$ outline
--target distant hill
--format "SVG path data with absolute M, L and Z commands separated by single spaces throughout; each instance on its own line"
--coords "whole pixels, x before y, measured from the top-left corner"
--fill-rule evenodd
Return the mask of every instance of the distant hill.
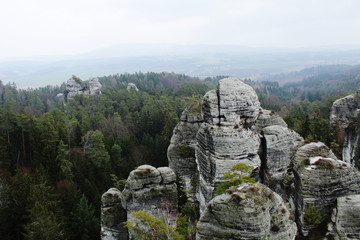
M 316 67 L 322 65 L 332 65 L 335 70 L 346 70 L 350 65 L 360 64 L 360 50 L 329 49 L 283 49 L 259 48 L 230 45 L 215 46 L 205 45 L 186 46 L 168 45 L 129 45 L 105 48 L 84 54 L 71 56 L 59 56 L 4 60 L 0 58 L 0 78 L 4 83 L 15 82 L 18 87 L 24 88 L 60 84 L 74 74 L 84 79 L 94 76 L 106 76 L 114 74 L 142 72 L 174 72 L 200 78 L 223 75 L 262 80 L 275 80 L 284 83 L 290 81 L 298 81 L 319 74 L 323 71 L 329 72 L 331 70 Z M 290 72 L 310 67 L 315 69 L 294 73 Z M 277 73 L 289 72 L 283 76 Z

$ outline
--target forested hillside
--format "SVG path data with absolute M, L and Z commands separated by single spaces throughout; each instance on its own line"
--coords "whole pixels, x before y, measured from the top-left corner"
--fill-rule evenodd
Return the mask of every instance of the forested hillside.
M 99 239 L 100 197 L 107 189 L 115 184 L 121 186 L 131 170 L 144 163 L 157 167 L 168 165 L 166 151 L 175 126 L 178 122 L 181 113 L 188 104 L 199 101 L 208 90 L 216 87 L 217 81 L 223 77 L 208 78 L 204 80 L 174 73 L 136 73 L 100 77 L 102 95 L 78 95 L 64 102 L 55 96 L 59 93 L 63 93 L 66 89 L 65 83 L 60 86 L 23 90 L 17 89 L 15 84 L 0 84 L 0 169 L 2 193 L 0 197 L 0 239 L 39 239 L 41 235 L 50 236 L 54 239 Z M 359 88 L 359 77 L 354 74 L 326 74 L 306 79 L 301 82 L 281 86 L 275 82 L 258 82 L 244 80 L 256 89 L 262 106 L 280 113 L 284 118 L 289 126 L 311 141 L 321 140 L 331 147 L 340 156 L 340 147 L 329 120 L 330 107 L 334 100 Z M 134 83 L 140 91 L 126 89 L 128 83 Z
M 134 167 L 146 163 L 155 166 L 168 166 L 166 152 L 174 128 L 184 107 L 193 101 L 197 101 L 209 89 L 201 80 L 183 75 L 164 73 L 140 73 L 102 77 L 99 81 L 103 84 L 102 95 L 78 95 L 64 102 L 56 98 L 57 94 L 65 91 L 65 83 L 59 87 L 48 87 L 32 90 L 18 90 L 14 84 L 0 84 L 0 161 L 2 193 L 0 203 L 0 239 L 39 239 L 43 236 L 49 236 L 53 239 L 99 239 L 99 223 L 100 197 L 115 182 L 120 185 Z M 125 90 L 128 82 L 135 83 L 141 91 Z M 217 78 L 209 79 L 205 82 L 211 83 L 216 82 Z

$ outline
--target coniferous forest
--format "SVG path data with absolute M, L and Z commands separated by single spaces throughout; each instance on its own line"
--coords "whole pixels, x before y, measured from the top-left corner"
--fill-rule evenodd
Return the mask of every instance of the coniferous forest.
M 100 77 L 102 95 L 77 95 L 65 101 L 56 98 L 56 94 L 65 92 L 66 87 L 65 83 L 60 86 L 49 86 L 36 89 L 19 89 L 13 84 L 0 83 L 0 186 L 3 193 L 0 197 L 0 239 L 39 239 L 43 236 L 53 239 L 99 239 L 100 225 L 99 221 L 101 195 L 111 186 L 124 184 L 129 172 L 138 166 L 146 163 L 156 167 L 168 165 L 166 152 L 174 129 L 184 108 L 191 103 L 201 101 L 201 97 L 209 90 L 215 88 L 221 76 L 202 80 L 184 75 L 169 73 L 135 73 Z M 289 126 L 309 140 L 320 140 L 332 148 L 336 154 L 341 155 L 340 145 L 329 121 L 330 108 L 333 101 L 354 89 L 325 87 L 304 88 L 299 85 L 281 86 L 273 82 L 265 82 L 261 83 L 245 80 L 257 90 L 262 107 L 274 110 L 283 116 Z M 125 89 L 128 83 L 134 83 L 140 91 Z

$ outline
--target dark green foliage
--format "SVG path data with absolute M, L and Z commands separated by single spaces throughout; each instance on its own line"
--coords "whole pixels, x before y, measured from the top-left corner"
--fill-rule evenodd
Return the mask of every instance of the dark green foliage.
M 79 202 L 76 206 L 75 211 L 71 213 L 72 217 L 72 224 L 71 226 L 73 235 L 77 239 L 85 240 L 92 239 L 97 239 L 100 231 L 100 227 L 99 220 L 95 216 L 95 211 L 91 203 L 89 203 L 85 195 L 83 194 Z
M 43 182 L 31 186 L 30 190 L 29 201 L 29 211 L 30 213 L 29 218 L 29 222 L 25 226 L 25 238 L 30 240 L 45 239 L 43 240 L 60 239 L 58 240 L 66 239 L 66 232 L 63 213 L 60 204 L 59 197 L 54 193 L 54 189 L 50 186 L 47 185 L 46 181 L 43 180 Z
M 6 240 L 19 239 L 23 239 L 24 229 L 25 224 L 28 223 L 29 213 L 27 210 L 28 202 L 28 198 L 30 191 L 30 187 L 32 183 L 31 179 L 28 172 L 20 169 L 16 169 L 14 176 L 5 175 L 2 178 L 4 185 L 1 202 L 2 200 L 2 205 L 0 209 L 0 239 Z

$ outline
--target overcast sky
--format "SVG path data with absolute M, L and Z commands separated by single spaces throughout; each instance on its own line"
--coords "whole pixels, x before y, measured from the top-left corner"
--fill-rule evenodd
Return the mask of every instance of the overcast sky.
M 293 48 L 304 47 L 342 45 L 360 45 L 360 0 L 354 0 L 0 0 L 0 58 L 41 55 L 74 54 L 83 53 L 96 49 L 124 43 L 169 43 L 189 45 L 196 44 L 234 44 L 246 46 L 267 47 L 288 47 Z

